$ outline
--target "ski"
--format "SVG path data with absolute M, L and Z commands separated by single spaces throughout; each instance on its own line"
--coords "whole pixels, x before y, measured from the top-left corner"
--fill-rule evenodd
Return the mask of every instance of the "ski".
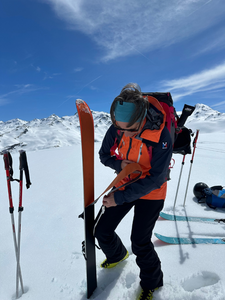
M 155 236 L 160 240 L 168 244 L 172 244 L 176 245 L 183 244 L 225 244 L 225 238 L 192 238 L 176 237 L 172 237 L 161 235 L 157 233 L 155 233 Z
M 95 243 L 95 239 L 93 235 L 94 219 L 94 205 L 89 205 L 94 202 L 94 123 L 92 114 L 90 109 L 86 103 L 82 100 L 78 99 L 76 101 L 76 105 L 80 123 L 81 140 L 82 148 L 83 172 L 83 179 L 84 201 L 84 213 L 85 235 L 85 240 L 83 244 L 83 252 L 86 262 L 86 268 L 87 290 L 87 298 L 90 298 L 97 286 L 96 263 Z
M 160 217 L 162 217 L 164 219 L 172 221 L 186 221 L 201 222 L 205 223 L 212 222 L 218 222 L 216 223 L 224 222 L 225 224 L 225 219 L 217 219 L 202 217 L 196 217 L 182 216 L 178 216 L 173 214 L 169 214 L 162 212 L 160 212 Z

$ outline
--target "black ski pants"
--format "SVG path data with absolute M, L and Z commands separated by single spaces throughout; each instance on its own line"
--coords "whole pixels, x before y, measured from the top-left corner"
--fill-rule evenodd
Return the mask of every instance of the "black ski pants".
M 127 213 L 134 207 L 134 215 L 131 236 L 132 250 L 136 257 L 136 262 L 140 269 L 140 284 L 143 289 L 153 289 L 163 285 L 163 274 L 161 268 L 161 263 L 152 243 L 151 240 L 152 233 L 155 223 L 164 204 L 164 200 L 145 200 L 139 199 L 130 203 L 126 203 L 122 205 L 118 205 L 114 207 L 106 208 L 97 225 L 95 231 L 95 235 L 103 252 L 105 253 L 106 257 L 109 262 L 118 262 L 125 256 L 127 251 L 120 238 L 115 232 L 115 230 L 120 222 Z

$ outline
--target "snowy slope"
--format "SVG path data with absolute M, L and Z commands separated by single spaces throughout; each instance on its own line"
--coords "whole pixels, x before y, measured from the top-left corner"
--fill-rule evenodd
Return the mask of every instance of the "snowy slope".
M 20 298 L 36 300 L 44 299 L 53 300 L 86 300 L 85 262 L 81 250 L 81 243 L 84 237 L 83 232 L 83 221 L 77 217 L 83 210 L 82 199 L 83 195 L 82 182 L 81 148 L 79 144 L 74 146 L 48 149 L 37 151 L 27 151 L 32 185 L 28 191 L 24 188 L 22 221 L 21 266 L 26 293 Z M 225 300 L 225 275 L 224 271 L 225 259 L 225 245 L 166 245 L 153 237 L 152 240 L 161 260 L 164 274 L 164 287 L 154 294 L 154 300 Z M 193 187 L 196 182 L 203 181 L 209 185 L 224 184 L 225 154 L 225 132 L 218 132 L 220 125 L 220 120 L 214 121 L 213 132 L 208 132 L 203 123 L 197 120 L 196 123 L 200 129 L 199 139 L 197 144 L 185 209 L 183 202 L 191 156 L 187 156 L 184 167 L 176 208 L 176 213 L 182 215 L 224 218 L 224 209 L 211 210 L 204 204 L 197 204 L 192 192 Z M 131 210 L 118 227 L 117 231 L 130 253 L 130 258 L 119 265 L 114 269 L 106 270 L 99 269 L 99 265 L 104 258 L 103 253 L 97 249 L 97 265 L 98 287 L 91 299 L 102 300 L 126 300 L 135 299 L 139 286 L 139 275 L 134 256 L 130 246 L 130 235 L 133 213 Z M 0 300 L 6 300 L 15 299 L 15 282 L 16 267 L 8 202 L 5 173 L 2 159 L 0 177 L 1 187 L 0 191 L 1 207 L 0 230 Z M 206 224 L 166 221 L 159 218 L 154 231 L 165 235 L 203 237 L 225 237 L 225 224 Z M 98 157 L 98 152 L 101 142 L 95 142 L 95 194 L 96 198 L 113 179 L 115 175 L 113 171 L 100 164 Z M 172 180 L 168 182 L 168 191 L 164 211 L 172 212 L 174 200 L 182 159 L 181 155 L 174 155 L 176 162 L 171 174 Z M 15 208 L 18 204 L 18 183 L 12 182 L 12 189 Z M 18 152 L 12 152 L 14 163 L 14 178 L 18 177 Z M 49 128 L 55 128 L 46 126 L 46 139 L 51 141 L 52 134 Z M 96 213 L 101 205 L 101 198 L 96 206 Z M 33 144 L 37 146 L 39 141 L 34 140 Z M 14 213 L 17 221 L 17 208 Z M 30 150 L 39 149 L 31 146 Z M 18 125 L 22 122 L 17 119 Z
M 77 114 L 70 116 L 66 116 L 61 118 L 55 115 L 51 115 L 50 117 L 43 119 L 35 119 L 29 122 L 18 119 L 11 120 L 6 122 L 0 122 L 0 151 L 8 149 L 9 150 L 15 150 L 22 149 L 30 151 L 75 145 L 80 143 L 80 131 L 78 118 Z M 225 132 L 225 113 L 220 113 L 203 104 L 197 104 L 193 115 L 189 117 L 186 126 L 194 130 L 199 129 L 203 132 L 215 132 L 215 125 L 219 125 L 217 129 L 219 131 Z M 95 141 L 101 141 L 107 129 L 111 124 L 110 115 L 103 112 L 93 112 L 93 116 L 95 125 Z

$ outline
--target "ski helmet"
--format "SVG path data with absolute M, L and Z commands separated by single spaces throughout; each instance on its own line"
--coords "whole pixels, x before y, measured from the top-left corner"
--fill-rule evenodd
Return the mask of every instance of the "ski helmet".
M 193 189 L 193 192 L 196 198 L 198 199 L 205 198 L 206 196 L 203 190 L 209 187 L 208 186 L 208 185 L 202 182 L 198 182 L 200 183 L 196 183 Z

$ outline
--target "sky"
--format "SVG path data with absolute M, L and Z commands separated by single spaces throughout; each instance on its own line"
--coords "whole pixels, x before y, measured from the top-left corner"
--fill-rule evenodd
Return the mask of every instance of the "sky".
M 185 103 L 191 105 L 203 103 L 221 112 L 225 112 L 225 0 L 219 0 L 113 0 L 39 0 L 25 1 L 1 0 L 0 7 L 0 121 L 5 121 L 17 118 L 28 121 L 47 117 L 53 114 L 60 116 L 71 116 L 76 112 L 75 99 L 84 99 L 92 110 L 109 112 L 112 101 L 120 92 L 123 86 L 130 82 L 135 82 L 139 84 L 143 92 L 171 92 L 176 110 L 181 111 Z

